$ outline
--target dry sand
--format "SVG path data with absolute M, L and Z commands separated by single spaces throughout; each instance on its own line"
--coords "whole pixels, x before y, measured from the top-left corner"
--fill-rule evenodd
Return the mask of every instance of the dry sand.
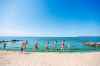
M 25 53 L 10 51 L 0 51 L 0 66 L 100 66 L 100 52 L 96 52 L 84 53 L 76 52 L 78 53 L 66 53 L 68 52 L 64 53 L 50 52 L 43 52 L 45 53 L 39 52 Z

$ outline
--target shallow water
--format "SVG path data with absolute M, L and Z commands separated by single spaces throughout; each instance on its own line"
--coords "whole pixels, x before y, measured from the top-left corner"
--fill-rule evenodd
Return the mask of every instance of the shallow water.
M 50 52 L 79 52 L 94 51 L 100 51 L 100 48 L 90 47 L 83 45 L 83 42 L 91 41 L 94 42 L 100 42 L 100 37 L 0 37 L 0 40 L 9 40 L 7 41 L 12 40 L 28 40 L 28 47 L 24 50 L 30 52 L 32 51 L 45 52 L 43 51 L 47 52 L 45 51 Z M 13 42 L 8 42 L 7 44 L 7 48 L 5 49 L 3 49 L 3 45 L 1 42 L 0 46 L 0 50 L 5 50 L 16 51 L 20 51 L 21 42 L 11 43 Z M 61 48 L 61 41 L 64 40 L 65 40 L 65 46 L 63 50 L 59 49 Z M 39 45 L 39 49 L 35 49 L 34 46 L 36 40 L 37 40 Z M 47 40 L 49 42 L 48 45 L 48 50 L 45 49 L 45 46 Z M 52 48 L 52 45 L 55 40 L 58 42 L 56 43 L 55 44 L 55 48 Z

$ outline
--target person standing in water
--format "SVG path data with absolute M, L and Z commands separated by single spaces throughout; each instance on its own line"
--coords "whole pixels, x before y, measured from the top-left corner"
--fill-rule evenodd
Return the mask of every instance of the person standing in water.
M 54 49 L 55 48 L 54 41 L 52 41 L 51 48 Z
M 38 50 L 39 49 L 39 45 L 38 41 L 35 41 L 35 45 L 34 45 L 36 50 Z
M 48 47 L 49 41 L 46 41 L 45 47 L 47 51 L 49 48 Z
M 57 41 L 56 40 L 52 42 L 52 49 L 55 49 L 56 47 Z
M 4 43 L 3 48 L 6 49 L 7 45 L 7 43 L 3 40 Z
M 35 45 L 35 49 L 38 49 L 39 47 L 38 41 L 36 41 Z
M 57 48 L 56 47 L 57 41 L 55 40 L 53 41 L 52 42 L 52 46 L 51 47 L 53 51 Z
M 64 50 L 64 44 L 65 46 L 64 42 L 66 41 L 62 40 L 61 45 L 61 50 Z
M 27 40 L 23 40 L 21 46 L 21 52 L 25 51 L 23 50 L 26 49 L 28 42 Z

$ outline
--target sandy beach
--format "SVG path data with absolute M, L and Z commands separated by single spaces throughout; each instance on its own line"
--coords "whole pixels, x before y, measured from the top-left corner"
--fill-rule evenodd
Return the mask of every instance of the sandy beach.
M 0 51 L 0 66 L 100 66 L 100 52 L 94 52 L 86 53 L 88 52 L 84 53 L 77 52 L 71 53 L 68 52 L 64 53 L 50 52 L 42 52 L 44 53 L 40 52 L 33 52 L 29 53 L 25 52 L 25 53 L 10 51 Z

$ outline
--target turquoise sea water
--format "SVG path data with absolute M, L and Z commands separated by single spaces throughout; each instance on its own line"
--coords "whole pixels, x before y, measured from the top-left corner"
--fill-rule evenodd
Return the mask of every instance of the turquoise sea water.
M 28 47 L 24 50 L 30 52 L 34 51 L 43 52 L 47 51 L 50 52 L 63 52 L 61 51 L 66 52 L 71 52 L 80 51 L 78 52 L 87 51 L 100 51 L 100 48 L 98 47 L 99 48 L 91 47 L 83 45 L 83 42 L 91 41 L 92 42 L 100 42 L 100 37 L 0 37 L 0 40 L 9 40 L 7 41 L 12 40 L 28 40 Z M 21 43 L 19 42 L 14 43 L 10 42 L 7 43 L 7 48 L 5 49 L 3 49 L 3 45 L 4 44 L 0 43 L 0 50 L 5 50 L 16 51 L 20 51 L 20 49 Z M 61 46 L 61 41 L 64 40 L 65 40 L 65 47 L 62 51 L 60 48 Z M 35 40 L 37 40 L 39 44 L 39 49 L 35 50 L 37 49 L 34 48 Z M 49 41 L 49 45 L 48 43 L 49 49 L 47 50 L 45 49 L 45 45 L 46 41 Z M 58 42 L 55 44 L 55 48 L 50 47 L 52 46 L 52 42 L 56 40 Z

